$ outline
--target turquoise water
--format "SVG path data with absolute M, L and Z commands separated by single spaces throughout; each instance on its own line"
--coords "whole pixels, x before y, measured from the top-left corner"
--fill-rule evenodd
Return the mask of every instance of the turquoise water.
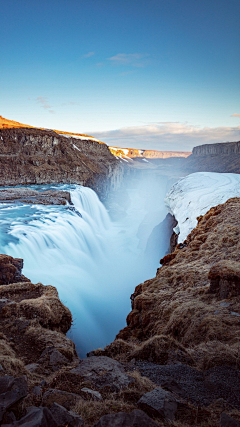
M 51 188 L 71 191 L 73 206 L 51 206 L 20 204 L 0 204 L 0 252 L 24 259 L 23 273 L 34 283 L 40 282 L 57 287 L 61 301 L 71 310 L 74 322 L 69 335 L 75 343 L 79 355 L 84 357 L 86 352 L 99 347 L 103 347 L 114 339 L 119 330 L 125 326 L 125 319 L 130 309 L 130 296 L 136 285 L 155 275 L 157 266 L 151 262 L 151 254 L 144 254 L 147 240 L 154 226 L 165 218 L 166 213 L 163 203 L 164 192 L 152 206 L 144 198 L 142 193 L 133 189 L 128 191 L 131 202 L 124 218 L 116 222 L 111 221 L 107 211 L 93 190 L 77 185 L 58 185 L 54 186 L 30 186 L 40 191 Z

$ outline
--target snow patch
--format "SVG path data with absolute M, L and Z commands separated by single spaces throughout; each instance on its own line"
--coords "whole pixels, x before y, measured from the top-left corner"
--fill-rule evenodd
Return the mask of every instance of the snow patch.
M 126 155 L 124 156 L 128 156 L 128 154 L 129 150 L 127 149 L 125 149 L 121 148 L 121 151 Z
M 81 152 L 81 150 L 74 144 L 73 143 L 73 147 L 79 151 Z
M 95 138 L 86 136 L 74 135 L 73 134 L 69 135 L 65 134 L 60 134 L 59 132 L 59 135 L 67 138 L 71 138 L 83 140 L 90 140 L 98 142 L 101 142 Z
M 184 242 L 188 235 L 197 224 L 197 217 L 206 213 L 211 208 L 224 203 L 229 199 L 233 197 L 240 197 L 240 174 L 225 173 L 197 172 L 189 175 L 181 179 L 176 183 L 172 187 L 166 196 L 165 203 L 168 210 L 175 217 L 178 222 L 175 232 L 179 234 L 178 239 L 178 243 Z

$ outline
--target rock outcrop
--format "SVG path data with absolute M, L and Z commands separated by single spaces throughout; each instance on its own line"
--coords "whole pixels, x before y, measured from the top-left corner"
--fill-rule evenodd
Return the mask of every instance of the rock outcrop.
M 64 183 L 75 183 L 91 187 L 101 196 L 106 189 L 117 187 L 121 181 L 123 173 L 123 166 L 111 153 L 107 146 L 103 143 L 98 142 L 92 139 L 86 140 L 72 138 L 68 138 L 53 131 L 30 128 L 13 128 L 9 129 L 0 129 L 0 145 L 1 151 L 0 160 L 1 164 L 0 177 L 0 185 L 5 186 L 35 184 Z
M 22 187 L 20 188 L 9 188 L 0 190 L 0 202 L 7 203 L 15 203 L 17 202 L 33 204 L 56 205 L 61 205 L 72 204 L 71 199 L 70 193 L 67 191 L 54 191 L 50 190 L 44 191 L 39 191 L 27 188 Z

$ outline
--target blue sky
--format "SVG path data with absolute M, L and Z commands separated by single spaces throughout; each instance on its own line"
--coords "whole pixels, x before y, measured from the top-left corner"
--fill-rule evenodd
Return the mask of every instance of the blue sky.
M 9 0 L 1 3 L 1 7 L 0 104 L 0 116 L 36 126 L 91 134 L 112 145 L 167 150 L 188 150 L 200 143 L 240 140 L 240 31 L 239 26 L 240 0 L 128 0 Z

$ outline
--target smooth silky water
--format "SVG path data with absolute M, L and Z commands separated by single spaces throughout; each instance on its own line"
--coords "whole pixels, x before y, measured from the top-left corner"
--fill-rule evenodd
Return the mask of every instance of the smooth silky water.
M 17 203 L 0 205 L 0 252 L 24 259 L 23 274 L 34 283 L 41 282 L 46 285 L 53 285 L 58 289 L 60 300 L 71 310 L 73 317 L 73 326 L 68 334 L 75 343 L 79 355 L 84 358 L 87 352 L 99 347 L 103 348 L 114 339 L 119 330 L 126 325 L 125 320 L 130 308 L 130 296 L 136 285 L 154 276 L 159 263 L 152 262 L 152 254 L 145 251 L 148 238 L 153 229 L 167 215 L 164 205 L 165 183 L 161 191 L 154 195 L 154 187 L 142 189 L 134 188 L 128 190 L 129 205 L 125 216 L 120 220 L 114 222 L 110 220 L 109 214 L 93 190 L 77 185 L 29 186 L 37 190 L 54 189 L 70 191 L 73 206 L 57 206 L 33 205 Z M 160 252 L 163 256 L 167 248 L 162 247 Z

